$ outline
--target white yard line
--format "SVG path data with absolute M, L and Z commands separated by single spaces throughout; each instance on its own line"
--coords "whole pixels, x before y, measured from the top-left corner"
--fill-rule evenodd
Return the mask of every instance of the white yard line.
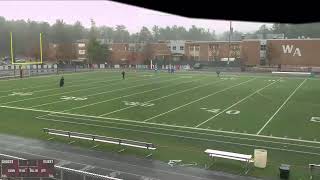
M 91 106 L 98 104 L 115 100 L 120 99 L 125 97 L 129 97 L 134 95 L 141 94 L 153 91 L 164 88 L 172 86 L 173 85 L 169 85 L 165 86 L 162 86 L 158 88 L 155 88 L 147 90 L 144 91 L 131 94 L 117 97 L 116 98 L 108 99 L 103 101 L 99 101 L 94 103 L 89 104 L 77 107 L 76 107 L 62 111 L 60 112 L 65 112 L 70 111 L 75 109 L 79 109 Z M 174 80 L 181 79 L 179 78 L 175 78 L 177 79 L 173 79 L 162 81 L 161 82 L 173 81 Z M 150 84 L 152 84 L 151 82 Z M 140 84 L 139 86 L 141 86 Z
M 242 102 L 246 100 L 257 93 L 258 93 L 268 87 L 272 85 L 277 82 L 279 81 L 275 81 L 275 82 L 270 83 L 264 87 L 257 90 L 249 95 L 233 104 L 222 111 L 211 117 L 195 126 L 196 127 L 198 127 L 204 124 L 218 116 L 223 113 L 235 106 Z
M 115 118 L 103 117 L 88 115 L 81 114 L 77 114 L 62 112 L 46 110 L 42 110 L 36 109 L 17 107 L 11 106 L 6 106 L 0 105 L 0 108 L 12 109 L 17 110 L 30 111 L 44 113 L 53 114 L 68 115 L 78 117 L 94 118 L 98 119 L 111 120 L 123 122 L 127 122 L 140 124 L 153 125 L 176 128 L 187 129 L 204 131 L 211 132 L 225 133 L 226 134 L 239 135 L 255 137 L 261 137 L 271 139 L 283 140 L 299 142 L 315 144 L 320 144 L 320 142 L 307 140 L 297 139 L 288 138 L 272 136 L 261 135 L 244 133 L 227 131 L 210 129 L 198 128 L 190 127 L 186 126 L 182 126 L 165 124 L 161 124 L 157 123 L 147 122 L 132 120 Z
M 108 86 L 98 86 L 86 88 L 79 89 L 77 90 L 69 91 L 61 93 L 52 94 L 48 95 L 35 97 L 31 98 L 29 98 L 13 101 L 8 102 L 4 103 L 0 103 L 1 104 L 3 105 L 17 102 L 21 102 L 29 100 L 37 99 L 41 98 L 54 96 L 56 95 L 60 95 L 72 93 L 81 91 L 86 90 L 100 88 L 107 87 L 111 85 L 106 85 Z M 136 82 L 143 81 L 153 79 L 159 79 L 157 78 L 149 78 L 151 79 L 147 78 L 149 79 L 145 79 L 134 81 L 132 82 Z
M 144 120 L 144 122 L 146 122 L 153 119 L 169 113 L 176 110 L 191 104 L 197 102 L 214 95 L 228 90 L 235 87 L 249 82 L 255 79 L 254 77 L 253 79 L 251 79 L 247 81 L 234 85 L 230 87 L 226 88 L 223 89 L 210 94 L 202 97 L 193 101 L 190 102 L 177 107 L 170 110 L 157 115 L 150 118 Z
M 259 135 L 264 129 L 271 121 L 276 115 L 284 106 L 291 98 L 296 92 L 307 80 L 308 79 L 304 79 L 304 81 L 296 88 L 295 89 L 279 108 L 277 110 L 269 119 L 263 126 L 256 134 Z
M 175 95 L 179 94 L 196 89 L 202 87 L 203 87 L 214 84 L 221 82 L 222 81 L 216 81 L 202 85 L 187 89 L 186 90 L 178 91 L 174 93 L 167 95 L 157 98 L 147 101 L 145 102 L 147 103 L 155 101 L 169 97 Z M 104 116 L 118 112 L 124 110 L 129 109 L 137 106 L 130 106 L 128 107 L 122 108 L 114 111 L 99 115 L 100 116 Z M 199 80 L 192 80 L 194 81 L 190 81 L 190 82 L 197 81 Z
M 158 135 L 174 137 L 186 139 L 198 140 L 203 141 L 215 142 L 219 143 L 237 145 L 251 147 L 256 147 L 268 149 L 279 150 L 288 152 L 292 152 L 305 154 L 309 154 L 316 155 L 320 156 L 320 153 L 309 152 L 305 151 L 299 151 L 288 149 L 276 148 L 278 147 L 263 146 L 254 144 L 250 144 L 234 142 L 227 141 L 223 140 L 219 140 L 203 138 L 194 137 L 178 135 L 164 133 L 147 131 L 143 130 L 137 130 L 124 128 L 116 127 L 112 127 L 103 125 L 99 125 L 95 124 L 85 123 L 70 121 L 61 120 L 46 118 L 40 118 L 43 120 L 56 122 L 73 124 L 80 125 L 96 127 L 104 128 L 108 128 L 121 130 L 138 132 L 143 133 L 153 134 Z
M 194 131 L 190 131 L 174 129 L 170 128 L 171 129 L 158 127 L 148 126 L 138 125 L 125 123 L 119 122 L 118 121 L 114 122 L 102 120 L 97 120 L 85 118 L 68 116 L 61 116 L 54 114 L 49 114 L 47 115 L 35 117 L 38 119 L 43 119 L 48 118 L 43 116 L 60 117 L 66 119 L 72 119 L 85 121 L 90 122 L 96 122 L 108 124 L 113 124 L 129 126 L 141 128 L 152 129 L 166 131 L 183 133 L 186 134 L 186 133 L 193 134 L 209 136 L 220 137 L 233 139 L 246 140 L 250 141 L 261 142 L 277 144 L 285 145 L 296 146 L 311 148 L 320 149 L 320 146 L 313 146 L 301 144 L 288 143 L 286 142 L 274 141 L 258 139 L 247 138 L 235 136 L 230 136 L 218 134 L 204 133 Z

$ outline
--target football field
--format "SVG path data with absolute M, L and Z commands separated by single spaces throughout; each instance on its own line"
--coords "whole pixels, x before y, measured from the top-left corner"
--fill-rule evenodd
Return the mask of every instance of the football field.
M 278 167 L 281 163 L 291 164 L 292 168 L 292 177 L 306 179 L 308 174 L 308 163 L 320 164 L 320 79 L 314 78 L 267 76 L 223 75 L 219 78 L 213 73 L 202 73 L 180 72 L 173 74 L 161 72 L 127 72 L 126 79 L 122 80 L 120 72 L 102 71 L 84 73 L 64 74 L 65 85 L 62 89 L 58 86 L 61 75 L 46 76 L 12 80 L 0 80 L 0 132 L 35 138 L 48 139 L 47 135 L 42 132 L 42 128 L 51 128 L 123 138 L 154 143 L 158 148 L 154 153 L 153 158 L 167 162 L 171 160 L 181 160 L 186 164 L 192 164 L 203 168 L 212 163 L 204 152 L 206 148 L 254 155 L 254 149 L 268 149 L 268 164 L 266 169 L 253 168 L 248 175 L 263 177 L 277 177 Z M 240 173 L 241 163 L 220 159 L 210 169 L 236 173 Z M 118 147 L 114 145 L 101 145 L 96 149 L 110 151 L 115 151 Z M 144 155 L 140 150 L 130 149 L 124 153 L 132 155 Z M 90 147 L 90 143 L 84 141 L 73 144 Z M 62 137 L 61 141 L 69 142 Z

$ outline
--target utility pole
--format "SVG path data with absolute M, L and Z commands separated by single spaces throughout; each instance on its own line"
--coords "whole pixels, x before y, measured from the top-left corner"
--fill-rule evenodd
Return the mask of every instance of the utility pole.
M 231 40 L 231 35 L 233 30 L 232 27 L 232 21 L 230 21 L 230 25 L 229 36 L 228 49 L 228 63 L 227 63 L 229 66 L 230 54 L 230 50 L 231 44 L 230 46 Z

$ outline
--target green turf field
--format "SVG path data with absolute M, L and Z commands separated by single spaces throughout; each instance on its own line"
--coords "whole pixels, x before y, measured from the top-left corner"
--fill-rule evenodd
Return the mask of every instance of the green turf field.
M 59 89 L 58 85 L 61 75 L 56 75 L 13 80 L 0 80 L 0 132 L 48 140 L 48 136 L 42 132 L 42 128 L 51 128 L 110 136 L 154 143 L 159 148 L 153 153 L 153 158 L 165 161 L 181 159 L 185 164 L 196 164 L 203 169 L 212 162 L 204 152 L 206 148 L 242 153 L 253 154 L 255 148 L 262 148 L 268 150 L 268 165 L 266 169 L 253 168 L 248 174 L 252 176 L 274 178 L 278 177 L 278 167 L 282 162 L 292 165 L 291 175 L 296 179 L 308 179 L 308 163 L 320 164 L 320 79 L 267 76 L 231 76 L 223 75 L 218 79 L 214 73 L 178 73 L 174 74 L 146 72 L 128 72 L 126 79 L 122 80 L 120 72 L 92 72 L 88 73 L 65 74 L 65 87 Z M 241 163 L 228 160 L 219 159 L 211 169 L 236 173 L 241 173 Z M 119 147 L 112 145 L 101 145 L 96 149 L 116 152 Z M 137 155 L 144 155 L 145 151 L 129 148 L 124 154 Z M 73 145 L 92 146 L 89 142 L 77 142 Z M 55 138 L 60 141 L 68 142 L 68 140 Z

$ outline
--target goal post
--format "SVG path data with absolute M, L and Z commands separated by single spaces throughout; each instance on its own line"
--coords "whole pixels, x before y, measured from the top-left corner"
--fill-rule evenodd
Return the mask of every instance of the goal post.
M 38 64 L 42 64 L 43 62 L 43 55 L 42 38 L 42 33 L 39 33 L 39 46 L 40 58 L 37 62 L 37 60 L 32 60 L 29 62 L 16 62 L 15 57 L 16 57 L 14 51 L 15 50 L 14 47 L 13 34 L 14 33 L 10 32 L 10 48 L 11 60 L 11 64 L 16 65 L 27 65 Z

